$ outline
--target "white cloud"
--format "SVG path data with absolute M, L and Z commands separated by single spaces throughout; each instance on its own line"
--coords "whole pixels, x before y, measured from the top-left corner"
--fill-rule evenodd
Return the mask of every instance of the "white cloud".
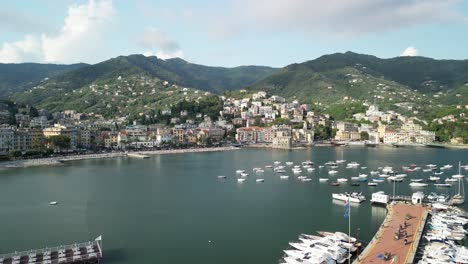
M 28 35 L 23 40 L 9 43 L 4 43 L 0 51 L 0 62 L 22 62 L 33 61 L 63 63 L 73 63 L 85 61 L 95 61 L 101 49 L 105 48 L 104 35 L 110 24 L 114 15 L 114 9 L 112 4 L 112 0 L 89 0 L 87 4 L 69 6 L 68 13 L 64 21 L 64 24 L 59 32 L 55 34 L 43 34 L 39 37 Z
M 40 44 L 37 38 L 30 35 L 26 35 L 24 39 L 19 41 L 8 43 L 4 43 L 0 51 L 0 62 L 5 63 L 14 63 L 26 61 L 36 61 L 41 60 L 40 51 Z
M 344 0 L 232 0 L 230 10 L 231 15 L 225 15 L 217 17 L 210 22 L 212 31 L 219 36 L 224 36 L 252 30 L 263 31 L 283 31 L 287 32 L 298 31 L 305 33 L 321 33 L 336 36 L 353 36 L 362 34 L 386 31 L 427 23 L 453 21 L 453 20 L 466 22 L 467 18 L 457 11 L 457 4 L 461 1 L 457 0 Z
M 400 56 L 418 56 L 418 49 L 417 49 L 413 47 L 407 47 L 402 53 Z
M 156 28 L 147 28 L 142 34 L 138 40 L 138 44 L 148 50 L 148 51 L 143 54 L 146 56 L 156 56 L 162 59 L 174 58 L 175 57 L 183 58 L 183 52 L 180 47 L 178 43 L 160 30 Z

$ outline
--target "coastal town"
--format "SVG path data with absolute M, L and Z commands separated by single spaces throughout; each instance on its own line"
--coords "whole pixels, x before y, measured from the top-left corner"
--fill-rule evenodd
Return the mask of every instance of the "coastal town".
M 43 153 L 64 152 L 85 152 L 107 150 L 136 150 L 162 148 L 200 147 L 226 145 L 245 145 L 286 149 L 324 144 L 359 144 L 376 145 L 381 144 L 397 146 L 409 145 L 420 146 L 436 143 L 436 136 L 434 132 L 422 129 L 425 121 L 417 118 L 405 116 L 395 111 L 380 111 L 379 106 L 365 102 L 366 111 L 354 114 L 352 120 L 338 121 L 328 114 L 313 110 L 313 105 L 303 104 L 297 100 L 289 101 L 282 97 L 274 95 L 270 96 L 265 92 L 248 93 L 241 89 L 240 96 L 232 97 L 220 96 L 214 99 L 222 101 L 220 108 L 215 110 L 215 115 L 182 108 L 183 104 L 159 110 L 159 122 L 145 122 L 146 118 L 131 121 L 128 117 L 105 118 L 99 115 L 92 115 L 71 110 L 61 112 L 51 113 L 45 109 L 37 110 L 30 106 L 20 107 L 16 113 L 9 112 L 5 104 L 0 104 L 0 154 L 4 156 L 21 157 L 36 156 Z M 452 143 L 463 143 L 463 139 L 453 138 Z

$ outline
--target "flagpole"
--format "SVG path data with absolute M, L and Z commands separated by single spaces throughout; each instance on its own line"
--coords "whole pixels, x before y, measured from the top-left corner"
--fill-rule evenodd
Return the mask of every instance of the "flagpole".
M 349 227 L 348 225 L 349 230 L 347 231 L 349 231 L 348 238 L 348 243 L 351 243 L 351 211 L 350 200 L 348 196 L 349 215 Z M 348 264 L 352 263 L 350 261 L 351 258 L 350 257 L 350 252 L 351 254 L 350 249 L 352 247 L 348 247 Z

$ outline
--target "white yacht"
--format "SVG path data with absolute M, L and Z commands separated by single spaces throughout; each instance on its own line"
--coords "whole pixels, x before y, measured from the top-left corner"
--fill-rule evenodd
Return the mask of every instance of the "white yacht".
M 346 193 L 333 193 L 332 196 L 332 198 L 337 200 L 348 201 L 348 200 L 353 203 L 360 203 L 366 200 L 365 196 L 360 193 L 350 193 L 352 194 Z

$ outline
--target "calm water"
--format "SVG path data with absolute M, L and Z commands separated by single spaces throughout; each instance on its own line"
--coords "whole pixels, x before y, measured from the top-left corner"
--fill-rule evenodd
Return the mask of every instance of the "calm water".
M 296 179 L 280 180 L 278 174 L 265 170 L 265 183 L 256 183 L 251 172 L 252 168 L 272 164 L 274 160 L 300 162 L 311 159 L 317 166 L 329 160 L 344 159 L 358 162 L 368 167 L 367 172 L 380 166 L 389 165 L 396 169 L 413 162 L 421 166 L 430 163 L 439 165 L 454 164 L 453 168 L 440 177 L 455 174 L 459 159 L 464 164 L 468 164 L 468 151 L 421 148 L 386 148 L 342 147 L 292 151 L 251 149 L 224 152 L 164 155 L 145 160 L 127 158 L 73 162 L 57 167 L 41 167 L 0 171 L 0 253 L 90 240 L 102 233 L 105 263 L 203 263 L 207 264 L 232 263 L 277 263 L 289 241 L 297 239 L 299 233 L 313 233 L 318 230 L 347 230 L 347 223 L 343 216 L 343 206 L 341 202 L 331 202 L 331 192 L 362 191 L 370 200 L 370 194 L 378 190 L 392 191 L 392 184 L 386 182 L 377 187 L 351 187 L 346 184 L 339 187 L 332 187 L 318 181 L 318 177 L 329 177 L 325 170 L 308 173 L 314 180 L 310 182 L 301 182 Z M 365 203 L 352 207 L 352 233 L 365 241 L 369 241 L 385 217 L 386 209 Z M 243 185 L 236 182 L 235 169 L 246 169 L 251 175 Z M 339 174 L 330 178 L 357 176 L 360 169 L 345 169 L 343 165 L 339 170 Z M 399 194 L 411 194 L 414 190 L 410 189 L 407 181 L 395 185 Z M 49 201 L 60 201 L 59 206 L 48 206 Z M 227 180 L 218 180 L 216 175 L 227 175 Z M 440 189 L 441 193 L 453 193 L 453 189 Z M 423 172 L 409 176 L 418 179 Z M 427 193 L 432 188 L 423 188 Z

